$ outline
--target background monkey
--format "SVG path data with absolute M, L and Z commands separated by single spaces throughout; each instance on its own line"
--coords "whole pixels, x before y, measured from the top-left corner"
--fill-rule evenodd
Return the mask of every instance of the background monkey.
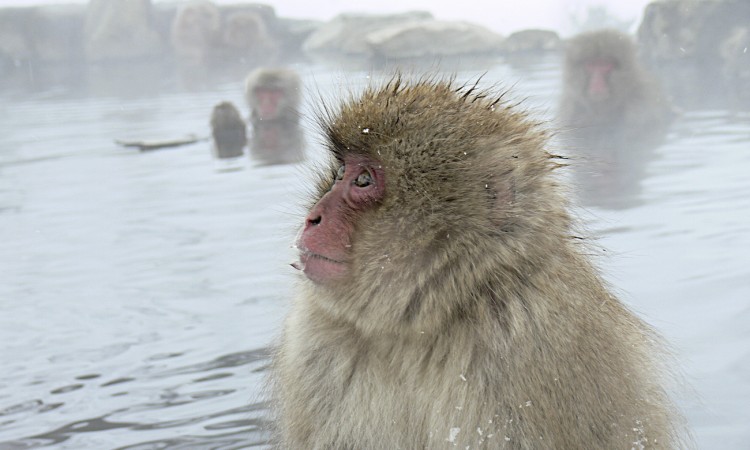
M 235 158 L 244 155 L 244 148 L 247 144 L 246 125 L 241 115 L 235 106 L 230 102 L 225 101 L 216 105 L 213 109 L 210 122 L 212 130 L 213 146 L 214 156 L 219 159 Z
M 565 128 L 563 135 L 574 159 L 572 166 L 579 200 L 584 205 L 618 209 L 633 207 L 641 202 L 641 183 L 646 176 L 648 163 L 655 158 L 653 150 L 663 140 L 672 116 L 671 106 L 661 94 L 657 84 L 638 61 L 636 47 L 631 37 L 617 30 L 602 30 L 580 34 L 566 43 L 563 95 L 560 106 L 560 122 Z
M 304 161 L 304 147 L 305 143 L 299 123 L 299 107 L 301 92 L 301 81 L 299 75 L 291 69 L 261 68 L 252 72 L 246 80 L 245 87 L 246 100 L 250 109 L 250 122 L 252 126 L 252 136 L 250 144 L 250 155 L 259 164 L 286 164 Z
M 296 72 L 289 69 L 262 68 L 254 71 L 247 77 L 245 84 L 245 90 L 246 100 L 251 112 L 251 120 L 253 124 L 270 121 L 282 121 L 292 124 L 298 124 L 298 110 L 300 99 L 300 79 Z
M 615 130 L 632 136 L 641 135 L 645 132 L 663 132 L 671 118 L 671 107 L 660 91 L 655 81 L 645 70 L 637 57 L 636 45 L 630 36 L 615 30 L 599 30 L 578 35 L 567 42 L 565 52 L 563 94 L 560 109 L 560 117 L 563 125 L 582 129 L 593 133 L 602 131 L 609 135 Z
M 331 157 L 329 169 L 320 176 L 298 243 L 304 280 L 288 317 L 271 373 L 277 411 L 277 446 L 292 449 L 418 449 L 457 448 L 591 449 L 678 448 L 682 443 L 681 422 L 663 388 L 656 333 L 626 309 L 609 291 L 572 236 L 570 218 L 552 170 L 559 165 L 544 149 L 547 137 L 527 116 L 488 91 L 430 78 L 407 83 L 398 76 L 379 88 L 371 88 L 321 119 Z

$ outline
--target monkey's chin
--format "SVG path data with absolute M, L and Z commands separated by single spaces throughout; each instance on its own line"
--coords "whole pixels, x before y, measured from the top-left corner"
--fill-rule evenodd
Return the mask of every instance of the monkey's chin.
M 611 95 L 607 92 L 597 92 L 595 93 L 589 93 L 589 100 L 596 103 L 603 103 L 609 100 Z
M 344 262 L 331 259 L 308 251 L 300 253 L 300 262 L 292 266 L 303 271 L 307 278 L 317 284 L 329 284 L 344 279 L 348 271 L 348 265 Z

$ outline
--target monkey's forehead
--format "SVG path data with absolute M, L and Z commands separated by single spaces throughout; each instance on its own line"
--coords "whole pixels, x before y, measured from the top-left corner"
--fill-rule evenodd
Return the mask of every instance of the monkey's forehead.
M 468 101 L 461 97 L 451 85 L 446 83 L 420 84 L 395 87 L 387 85 L 377 89 L 368 89 L 363 93 L 344 102 L 331 122 L 340 133 L 362 132 L 369 135 L 377 125 L 379 134 L 371 134 L 371 136 L 393 135 L 405 130 L 413 133 L 425 127 L 433 127 L 441 120 L 440 115 L 461 115 L 464 120 L 470 120 L 469 116 L 483 115 L 490 116 L 488 106 L 484 102 Z M 447 123 L 443 120 L 439 129 L 444 128 Z M 454 117 L 455 120 L 462 117 Z
M 583 34 L 573 38 L 568 42 L 567 49 L 567 60 L 578 60 L 594 58 L 608 57 L 616 59 L 628 58 L 636 49 L 634 41 L 627 35 L 617 32 L 596 32 Z
M 450 83 L 408 85 L 398 90 L 390 86 L 366 92 L 342 105 L 340 110 L 328 120 L 322 120 L 324 131 L 334 153 L 340 160 L 344 153 L 366 153 L 378 159 L 402 156 L 410 153 L 422 153 L 450 159 L 451 155 L 466 155 L 470 152 L 475 154 L 486 150 L 477 146 L 478 141 L 495 141 L 499 143 L 538 134 L 537 124 L 529 120 L 524 112 L 501 102 L 503 94 L 463 87 L 455 87 Z

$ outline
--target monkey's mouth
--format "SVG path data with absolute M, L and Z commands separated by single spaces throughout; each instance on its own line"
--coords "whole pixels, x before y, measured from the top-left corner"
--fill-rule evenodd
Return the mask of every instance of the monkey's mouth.
M 294 263 L 302 266 L 300 267 L 294 267 L 304 271 L 305 266 L 309 263 L 314 260 L 319 260 L 327 263 L 338 264 L 342 265 L 346 262 L 327 257 L 313 252 L 308 250 L 301 250 L 300 255 L 300 262 Z
M 300 261 L 292 264 L 295 269 L 303 271 L 309 279 L 317 283 L 324 283 L 336 280 L 341 278 L 346 274 L 347 268 L 346 262 L 321 255 L 302 248 L 300 254 Z

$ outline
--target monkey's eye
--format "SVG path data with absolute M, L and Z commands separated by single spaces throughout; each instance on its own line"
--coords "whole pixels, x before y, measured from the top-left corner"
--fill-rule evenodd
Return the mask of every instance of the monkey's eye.
M 344 176 L 345 172 L 345 165 L 341 165 L 338 169 L 337 171 L 335 180 L 342 180 Z
M 364 171 L 354 180 L 354 184 L 358 187 L 365 187 L 369 186 L 373 184 L 373 180 L 372 176 L 368 171 Z

